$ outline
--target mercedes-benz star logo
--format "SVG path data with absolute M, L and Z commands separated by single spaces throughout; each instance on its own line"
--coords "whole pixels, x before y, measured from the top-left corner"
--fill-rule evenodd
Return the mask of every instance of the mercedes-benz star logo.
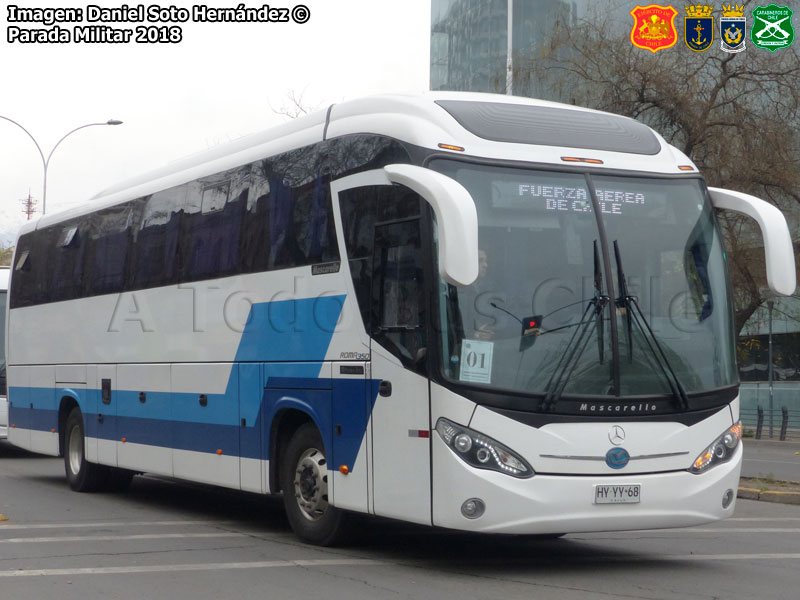
M 618 446 L 622 444 L 625 440 L 626 435 L 624 429 L 618 425 L 614 425 L 610 430 L 608 436 L 610 441 L 613 445 Z

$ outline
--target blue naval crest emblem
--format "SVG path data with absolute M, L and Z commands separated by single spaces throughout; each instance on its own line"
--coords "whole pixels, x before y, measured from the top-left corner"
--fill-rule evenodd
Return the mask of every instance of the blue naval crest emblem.
M 701 52 L 710 48 L 713 43 L 714 38 L 713 7 L 709 5 L 692 5 L 685 8 L 689 16 L 685 17 L 684 34 L 685 43 L 692 50 L 696 52 Z
M 737 53 L 745 50 L 746 46 L 746 19 L 744 15 L 744 6 L 735 5 L 722 6 L 722 17 L 720 17 L 720 27 L 721 49 L 726 52 L 731 53 Z

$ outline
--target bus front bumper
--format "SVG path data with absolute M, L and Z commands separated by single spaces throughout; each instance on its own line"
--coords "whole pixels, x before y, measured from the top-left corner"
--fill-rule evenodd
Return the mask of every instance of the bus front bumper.
M 436 526 L 478 532 L 512 534 L 547 534 L 668 528 L 698 525 L 730 517 L 734 510 L 742 459 L 741 443 L 730 461 L 712 468 L 704 474 L 696 475 L 683 471 L 641 474 L 597 475 L 535 475 L 528 479 L 519 479 L 497 472 L 472 468 L 460 459 L 435 435 L 434 440 L 433 521 Z M 630 486 L 639 485 L 638 503 L 595 504 L 597 486 Z M 468 518 L 461 513 L 464 503 L 472 499 L 479 499 L 486 508 L 478 518 Z

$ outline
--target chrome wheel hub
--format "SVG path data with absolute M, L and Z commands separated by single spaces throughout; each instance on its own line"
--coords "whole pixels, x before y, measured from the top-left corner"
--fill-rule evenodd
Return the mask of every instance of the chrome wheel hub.
M 79 427 L 74 427 L 69 431 L 68 449 L 69 463 L 71 472 L 76 476 L 80 471 L 83 460 L 83 439 Z
M 302 513 L 304 517 L 312 521 L 316 521 L 323 517 L 328 507 L 328 496 L 326 460 L 322 452 L 314 448 L 305 451 L 299 458 L 294 477 L 294 494 Z

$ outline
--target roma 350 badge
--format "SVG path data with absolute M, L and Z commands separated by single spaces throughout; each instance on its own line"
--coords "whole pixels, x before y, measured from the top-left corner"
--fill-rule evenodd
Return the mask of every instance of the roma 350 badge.
M 671 47 L 676 44 L 678 37 L 674 22 L 678 12 L 674 7 L 652 4 L 644 7 L 637 6 L 629 12 L 635 21 L 630 35 L 631 43 L 638 48 L 649 50 L 654 53 Z

